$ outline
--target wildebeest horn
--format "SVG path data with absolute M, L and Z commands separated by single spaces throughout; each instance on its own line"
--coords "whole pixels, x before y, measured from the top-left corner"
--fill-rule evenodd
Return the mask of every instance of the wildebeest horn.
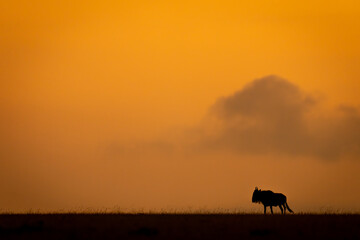
M 258 187 L 255 187 L 255 190 L 258 190 Z

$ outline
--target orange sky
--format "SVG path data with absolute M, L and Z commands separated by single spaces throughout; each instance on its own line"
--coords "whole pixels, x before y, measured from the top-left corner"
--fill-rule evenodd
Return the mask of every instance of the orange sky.
M 112 208 L 137 210 L 156 209 L 239 209 L 243 211 L 253 211 L 261 208 L 249 202 L 254 185 L 286 193 L 293 211 L 320 211 L 324 209 L 359 211 L 360 193 L 350 191 L 352 186 L 358 186 L 360 132 L 359 128 L 360 82 L 360 2 L 355 0 L 335 1 L 196 1 L 60 1 L 18 1 L 0 2 L 0 191 L 0 209 L 4 211 L 97 209 Z M 284 80 L 278 81 L 264 76 L 278 75 Z M 215 151 L 207 149 L 208 144 L 214 144 Z M 309 106 L 305 96 L 315 102 Z M 302 129 L 310 133 L 302 138 Z M 260 94 L 268 83 L 266 94 Z M 268 108 L 275 108 L 275 112 L 268 113 Z M 294 88 L 299 96 L 290 93 Z M 278 144 L 269 145 L 275 138 Z M 290 104 L 281 105 L 282 99 Z M 278 96 L 281 101 L 271 101 Z

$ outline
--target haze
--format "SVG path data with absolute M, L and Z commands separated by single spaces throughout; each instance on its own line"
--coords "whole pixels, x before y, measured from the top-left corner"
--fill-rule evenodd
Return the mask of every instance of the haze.
M 334 1 L 211 1 L 57 1 L 1 1 L 0 6 L 0 206 L 1 212 L 52 211 L 90 211 L 107 209 L 125 211 L 188 211 L 196 209 L 242 211 L 261 211 L 261 206 L 250 203 L 254 186 L 287 194 L 289 204 L 295 212 L 308 211 L 359 211 L 360 160 L 360 44 L 360 2 L 354 0 Z

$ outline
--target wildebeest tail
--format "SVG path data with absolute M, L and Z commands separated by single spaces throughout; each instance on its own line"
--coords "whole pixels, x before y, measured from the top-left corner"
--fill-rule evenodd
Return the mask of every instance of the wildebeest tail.
M 289 207 L 287 203 L 288 202 L 285 202 L 286 208 L 287 208 L 289 212 L 293 213 L 293 212 Z

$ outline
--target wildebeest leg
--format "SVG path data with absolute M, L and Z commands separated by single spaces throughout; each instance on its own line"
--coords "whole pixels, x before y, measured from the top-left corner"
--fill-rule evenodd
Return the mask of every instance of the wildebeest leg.
M 264 214 L 266 214 L 266 206 L 264 204 Z
M 286 208 L 285 203 L 283 206 L 284 210 L 284 214 L 286 214 Z
M 281 205 L 279 205 L 280 211 L 281 209 L 281 214 L 283 214 L 283 209 Z
M 271 205 L 270 207 L 271 211 L 271 214 L 273 214 L 273 210 Z

